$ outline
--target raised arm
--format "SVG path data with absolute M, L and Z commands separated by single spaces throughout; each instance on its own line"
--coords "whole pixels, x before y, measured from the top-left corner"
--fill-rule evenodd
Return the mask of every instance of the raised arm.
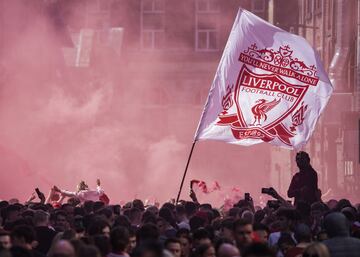
M 55 192 L 59 192 L 64 196 L 71 197 L 75 197 L 77 196 L 76 192 L 73 192 L 65 190 L 61 190 L 56 186 L 54 186 L 54 188 Z

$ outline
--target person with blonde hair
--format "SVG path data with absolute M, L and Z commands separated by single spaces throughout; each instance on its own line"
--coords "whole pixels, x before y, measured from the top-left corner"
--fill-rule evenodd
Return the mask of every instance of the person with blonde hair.
M 302 257 L 330 257 L 330 254 L 327 248 L 324 244 L 320 243 L 314 243 L 305 248 L 305 249 L 302 255 Z
M 68 191 L 64 190 L 60 190 L 57 186 L 54 186 L 54 188 L 55 192 L 59 192 L 63 196 L 70 197 L 74 197 L 81 201 L 79 202 L 82 204 L 86 201 L 94 201 L 94 202 L 98 201 L 102 201 L 106 204 L 110 203 L 109 202 L 109 199 L 104 192 L 104 191 L 100 186 L 100 181 L 101 180 L 97 179 L 97 188 L 98 189 L 94 190 L 89 189 L 88 185 L 83 181 L 80 182 L 77 186 L 77 191 L 75 192 Z

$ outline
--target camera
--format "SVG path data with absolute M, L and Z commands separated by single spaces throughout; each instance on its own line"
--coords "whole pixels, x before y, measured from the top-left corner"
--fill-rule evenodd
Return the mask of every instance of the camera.
M 281 202 L 278 200 L 269 200 L 267 203 L 267 205 L 268 207 L 276 210 L 277 209 L 281 206 Z
M 262 188 L 261 191 L 262 194 L 266 194 L 271 195 L 273 190 L 271 189 L 273 188 Z

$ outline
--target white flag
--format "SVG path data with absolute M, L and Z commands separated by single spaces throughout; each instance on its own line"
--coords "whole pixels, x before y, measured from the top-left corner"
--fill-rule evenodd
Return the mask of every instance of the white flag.
M 272 25 L 249 12 L 240 9 L 238 13 L 219 65 L 195 136 L 195 140 L 213 139 L 241 145 L 251 145 L 264 142 L 288 148 L 299 148 L 307 142 L 315 128 L 316 122 L 326 105 L 333 90 L 332 86 L 317 53 L 304 38 L 294 35 Z

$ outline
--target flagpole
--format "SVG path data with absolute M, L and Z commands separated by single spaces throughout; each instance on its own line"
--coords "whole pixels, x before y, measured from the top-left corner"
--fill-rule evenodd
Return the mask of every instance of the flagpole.
M 187 162 L 183 175 L 179 190 L 176 201 L 176 203 L 178 203 L 181 193 L 184 182 L 187 172 L 188 168 L 192 155 L 195 145 L 197 141 L 195 139 L 194 141 L 191 148 L 189 156 Z

